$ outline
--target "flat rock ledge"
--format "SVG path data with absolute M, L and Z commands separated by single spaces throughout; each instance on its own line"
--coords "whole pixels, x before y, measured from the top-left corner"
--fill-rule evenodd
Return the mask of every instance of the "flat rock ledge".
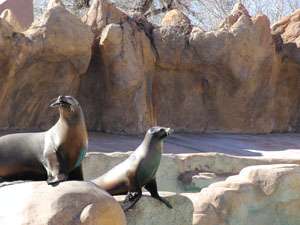
M 147 192 L 143 192 L 142 198 L 134 205 L 132 209 L 125 213 L 126 215 L 127 225 L 167 225 L 171 224 L 186 225 L 192 225 L 193 215 L 194 210 L 192 201 L 187 197 L 183 195 L 170 192 L 160 192 L 160 196 L 165 197 L 170 203 L 174 208 L 170 209 L 164 204 L 156 199 L 152 198 Z M 121 204 L 125 198 L 125 194 L 121 196 L 114 196 L 116 200 Z

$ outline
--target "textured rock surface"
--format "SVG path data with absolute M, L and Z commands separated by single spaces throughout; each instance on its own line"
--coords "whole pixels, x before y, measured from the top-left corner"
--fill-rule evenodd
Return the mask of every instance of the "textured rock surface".
M 276 91 L 276 82 L 280 65 L 280 59 L 275 51 L 275 45 L 272 38 L 267 17 L 263 15 L 258 15 L 251 18 L 242 14 L 235 23 L 228 29 L 220 29 L 214 32 L 204 32 L 195 27 L 191 31 L 186 31 L 185 27 L 174 29 L 170 26 L 157 28 L 153 30 L 154 41 L 160 60 L 154 77 L 153 88 L 155 93 L 153 97 L 155 106 L 157 123 L 185 130 L 200 132 L 256 132 L 260 133 L 269 132 L 275 129 L 283 129 L 276 123 L 279 115 L 273 116 L 277 106 L 275 101 Z M 288 124 L 280 124 L 286 131 Z
M 83 21 L 91 26 L 94 32 L 96 39 L 93 50 L 94 54 L 89 70 L 82 80 L 80 96 L 88 96 L 88 89 L 101 94 L 83 101 L 88 112 L 88 127 L 92 129 L 120 133 L 140 133 L 146 130 L 150 125 L 157 124 L 173 127 L 178 130 L 194 132 L 265 133 L 283 131 L 298 131 L 298 103 L 299 98 L 298 85 L 299 79 L 298 72 L 298 65 L 295 61 L 299 55 L 298 51 L 286 49 L 284 44 L 280 44 L 281 37 L 272 36 L 268 18 L 262 14 L 250 17 L 246 9 L 241 5 L 237 4 L 230 15 L 220 24 L 219 29 L 213 32 L 205 32 L 198 27 L 182 25 L 170 26 L 152 27 L 143 19 L 133 17 L 135 21 L 119 11 L 105 1 L 96 1 Z M 94 78 L 99 82 L 90 82 Z M 173 24 L 169 21 L 162 24 Z M 168 21 L 168 16 L 163 20 Z M 97 100 L 98 105 L 93 104 Z
M 157 200 L 149 196 L 148 193 L 143 193 L 142 197 L 136 204 L 132 209 L 125 213 L 126 217 L 127 225 L 165 225 L 170 224 L 191 225 L 193 217 L 193 204 L 191 200 L 187 197 L 183 195 L 177 194 L 170 192 L 160 192 L 160 196 L 165 197 L 169 201 L 173 208 L 171 209 L 167 208 L 164 204 Z M 124 200 L 125 196 L 114 196 L 120 203 Z
M 299 46 L 300 48 L 300 37 L 299 39 L 300 33 L 300 26 L 299 24 L 300 20 L 299 15 L 300 17 L 300 9 L 297 10 L 290 15 L 286 16 L 274 24 L 273 24 L 272 28 L 272 32 L 274 35 L 279 34 L 280 34 L 282 38 L 284 43 L 296 43 L 298 48 Z
M 271 32 L 268 18 L 261 14 L 251 17 L 242 5 L 236 5 L 232 12 L 220 25 L 217 31 L 205 32 L 196 26 L 188 25 L 188 21 L 182 14 L 172 11 L 165 19 L 167 26 L 153 27 L 141 14 L 126 15 L 106 1 L 94 1 L 87 15 L 80 21 L 65 10 L 60 0 L 51 0 L 45 14 L 23 33 L 14 33 L 4 20 L 0 20 L 0 62 L 1 72 L 0 87 L 2 91 L 0 98 L 0 129 L 48 129 L 55 120 L 53 111 L 49 111 L 46 102 L 60 94 L 74 95 L 81 103 L 85 114 L 88 129 L 117 133 L 140 134 L 155 124 L 172 127 L 178 130 L 194 132 L 265 133 L 274 132 L 299 131 L 299 79 L 300 52 L 298 46 L 299 10 L 274 25 Z M 167 18 L 172 17 L 176 25 L 168 26 L 174 22 Z M 183 20 L 185 25 L 180 25 Z
M 166 25 L 187 25 L 191 24 L 191 22 L 189 18 L 179 11 L 175 9 L 174 10 L 168 11 L 162 20 L 161 25 L 165 26 Z
M 299 191 L 300 185 L 300 170 L 299 165 L 269 165 L 265 166 L 254 166 L 248 167 L 242 170 L 239 175 L 230 177 L 225 181 L 215 183 L 204 189 L 200 193 L 194 194 L 182 194 L 190 198 L 194 205 L 193 225 L 208 225 L 223 224 L 221 225 L 238 224 L 249 225 L 256 224 L 275 225 L 286 224 L 295 225 L 299 224 L 300 217 L 298 209 L 300 202 L 300 195 Z
M 281 164 L 285 163 L 292 164 L 300 164 L 300 157 L 296 155 L 289 157 L 293 152 L 286 151 L 285 155 L 279 154 L 277 158 L 276 155 L 272 157 L 252 157 L 234 156 L 217 153 L 182 154 L 163 154 L 157 174 L 157 183 L 159 191 L 170 191 L 178 193 L 185 192 L 191 192 L 200 191 L 201 188 L 206 187 L 210 184 L 216 181 L 223 180 L 227 177 L 239 173 L 243 168 L 254 165 L 271 164 Z M 103 174 L 113 167 L 126 159 L 130 153 L 116 153 L 88 153 L 83 162 L 83 171 L 85 180 L 91 180 Z M 215 174 L 215 179 L 211 179 L 212 174 Z M 209 172 L 211 176 L 206 176 Z
M 107 132 L 130 133 L 140 133 L 153 124 L 151 110 L 151 89 L 152 75 L 156 58 L 149 39 L 146 35 L 142 25 L 137 23 L 126 15 L 118 10 L 112 5 L 105 1 L 94 1 L 88 14 L 83 20 L 86 24 L 90 25 L 95 36 L 95 43 L 93 49 L 94 56 L 100 56 L 92 62 L 87 74 L 83 77 L 79 99 L 83 99 L 83 107 L 91 108 L 87 115 L 87 126 L 93 129 L 100 130 L 102 129 Z M 98 105 L 87 97 L 87 102 L 83 96 L 89 96 L 92 90 L 94 90 L 98 96 Z M 97 114 L 90 114 L 97 111 Z M 95 84 L 95 80 L 100 82 Z M 89 85 L 88 90 L 85 85 Z
M 83 224 L 114 225 L 116 224 L 121 225 L 126 224 L 125 216 L 119 204 L 106 192 L 91 183 L 75 181 L 60 182 L 58 186 L 53 186 L 49 185 L 45 182 L 31 182 L 20 184 L 12 185 L 0 188 L 0 194 L 1 198 L 0 207 L 0 224 L 34 224 L 38 225 L 42 224 L 55 225 Z
M 53 0 L 48 3 L 54 7 L 48 9 L 39 20 L 35 21 L 32 26 L 22 33 L 13 33 L 13 29 L 7 25 L 6 20 L 0 19 L 0 65 L 1 69 L 0 74 L 0 86 L 1 90 L 0 103 L 1 110 L 0 117 L 0 125 L 1 129 L 42 129 L 49 128 L 56 121 L 56 115 L 54 110 L 50 110 L 49 104 L 52 99 L 60 94 L 73 95 L 78 91 L 80 80 L 80 75 L 85 72 L 89 64 L 91 55 L 92 35 L 90 28 L 60 6 L 55 5 Z
M 16 17 L 10 9 L 7 9 L 5 10 L 1 13 L 0 18 L 2 18 L 6 20 L 13 28 L 14 31 L 16 32 L 20 32 L 24 30 L 24 27 L 21 25 Z

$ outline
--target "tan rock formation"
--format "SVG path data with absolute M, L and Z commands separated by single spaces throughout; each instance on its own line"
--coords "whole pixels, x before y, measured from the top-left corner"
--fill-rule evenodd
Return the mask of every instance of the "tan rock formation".
M 67 9 L 66 8 L 62 1 L 58 0 L 50 0 L 48 1 L 47 10 L 51 10 L 49 9 L 59 6 L 57 7 L 62 7 L 63 9 Z
M 193 225 L 208 225 L 223 224 L 221 225 L 238 224 L 248 225 L 257 224 L 274 225 L 287 224 L 296 225 L 299 223 L 300 217 L 297 209 L 300 203 L 300 197 L 299 193 L 300 183 L 300 169 L 299 165 L 286 165 L 274 165 L 254 166 L 248 167 L 242 170 L 239 175 L 230 177 L 226 181 L 214 183 L 197 194 L 182 194 L 190 198 L 194 205 L 194 212 Z
M 290 66 L 287 73 L 285 68 L 281 68 L 281 55 L 276 52 L 276 45 L 271 34 L 269 21 L 265 15 L 258 15 L 251 18 L 245 8 L 238 3 L 230 16 L 230 30 L 223 26 L 215 32 L 204 32 L 197 27 L 190 28 L 185 26 L 167 27 L 150 28 L 142 23 L 131 22 L 131 26 L 125 27 L 126 17 L 104 1 L 94 4 L 100 12 L 107 11 L 112 15 L 113 21 L 110 25 L 102 20 L 98 22 L 94 19 L 87 23 L 103 31 L 99 38 L 101 47 L 97 54 L 102 62 L 102 68 L 91 68 L 91 74 L 100 69 L 102 88 L 105 92 L 101 94 L 101 105 L 104 110 L 96 110 L 101 117 L 97 121 L 95 129 L 102 129 L 108 132 L 140 133 L 146 130 L 150 125 L 159 124 L 176 128 L 183 131 L 198 132 L 265 133 L 276 131 L 293 131 L 297 129 L 298 108 L 296 102 L 299 97 L 296 86 L 299 78 L 292 72 L 294 67 Z M 128 47 L 122 41 L 129 37 L 130 43 L 140 43 L 139 37 L 130 35 L 140 32 L 139 27 L 148 35 L 143 37 L 145 49 Z M 149 74 L 147 84 L 139 82 L 145 79 L 145 74 Z M 118 83 L 120 77 L 129 83 Z M 128 49 L 125 58 L 122 49 Z M 139 58 L 143 58 L 142 62 L 150 62 L 142 64 Z M 117 83 L 111 82 L 117 77 Z M 135 57 L 130 52 L 133 48 Z M 90 9 L 90 13 L 98 11 Z M 88 75 L 86 79 L 95 75 Z M 156 57 L 154 60 L 146 60 Z M 145 95 L 145 86 L 147 90 Z M 107 28 L 103 29 L 106 24 Z
M 166 225 L 170 224 L 191 225 L 193 217 L 193 205 L 191 200 L 186 196 L 170 192 L 160 192 L 159 194 L 167 199 L 173 207 L 172 209 L 167 208 L 164 204 L 153 198 L 148 195 L 148 193 L 144 193 L 141 199 L 134 205 L 132 209 L 125 213 L 126 217 L 127 225 Z M 121 196 L 114 196 L 120 203 L 124 201 L 125 195 Z
M 61 94 L 74 95 L 77 91 L 79 84 L 80 76 L 88 67 L 91 55 L 92 33 L 87 25 L 85 25 L 78 19 L 60 6 L 55 6 L 45 12 L 41 18 L 33 23 L 32 26 L 23 33 L 13 33 L 12 29 L 5 25 L 5 21 L 1 18 L 0 33 L 0 51 L 4 53 L 0 57 L 0 86 L 1 90 L 0 103 L 1 110 L 0 117 L 0 125 L 1 129 L 47 129 L 55 122 L 57 113 L 49 107 L 51 99 Z
M 246 17 L 250 17 L 248 12 L 246 8 L 241 3 L 237 3 L 232 10 L 229 16 L 228 16 L 220 23 L 218 27 L 221 28 L 227 28 L 227 29 L 231 27 L 234 23 L 236 23 L 240 16 L 245 15 Z
M 282 38 L 284 43 L 296 43 L 298 48 L 300 47 L 300 28 L 299 24 L 300 20 L 300 9 L 299 9 L 287 16 L 286 16 L 274 24 L 272 26 L 272 31 L 273 35 L 280 34 Z
M 20 24 L 18 20 L 11 10 L 7 9 L 5 10 L 1 13 L 0 18 L 2 18 L 6 20 L 13 28 L 15 32 L 20 32 L 24 30 L 24 27 Z
M 272 38 L 267 17 L 263 15 L 252 17 L 242 14 L 229 30 L 225 29 L 220 29 L 214 32 L 204 32 L 194 27 L 190 33 L 186 34 L 183 28 L 162 27 L 154 29 L 153 36 L 159 59 L 155 72 L 153 84 L 153 102 L 157 124 L 163 124 L 183 130 L 198 132 L 231 132 L 266 133 L 279 128 L 284 130 L 288 129 L 288 124 L 277 124 L 278 115 L 271 117 L 276 109 L 275 95 L 277 94 L 275 84 L 280 66 L 280 59 L 275 50 L 275 45 Z
M 167 13 L 162 20 L 161 25 L 165 26 L 166 25 L 190 25 L 191 23 L 190 19 L 178 10 L 174 9 L 175 10 L 168 11 Z
M 120 11 L 114 6 L 110 3 L 105 0 L 103 1 L 97 0 L 92 3 L 92 4 L 87 15 L 85 15 L 82 19 L 83 22 L 88 25 L 91 26 L 92 30 L 94 33 L 96 38 L 99 39 L 99 35 L 101 34 L 103 28 L 107 25 L 112 24 L 110 23 L 121 24 L 128 20 L 128 16 Z
M 271 33 L 268 17 L 261 14 L 251 17 L 241 4 L 237 4 L 233 10 L 216 31 L 206 32 L 195 26 L 185 25 L 154 27 L 141 15 L 135 14 L 130 17 L 105 0 L 93 2 L 88 14 L 80 21 L 66 11 L 60 0 L 52 0 L 46 13 L 23 33 L 16 33 L 1 19 L 0 24 L 0 62 L 1 70 L 0 87 L 2 93 L 0 97 L 0 129 L 18 129 L 37 130 L 49 128 L 55 120 L 54 111 L 49 111 L 46 102 L 60 94 L 67 94 L 76 96 L 82 105 L 85 115 L 88 129 L 116 133 L 141 134 L 154 124 L 172 127 L 179 131 L 198 132 L 261 133 L 293 131 L 299 130 L 299 107 L 298 74 L 300 59 L 300 52 L 297 46 L 297 12 L 275 25 Z
M 106 132 L 137 133 L 141 133 L 152 124 L 151 93 L 151 89 L 152 75 L 156 59 L 149 39 L 145 33 L 134 20 L 119 11 L 112 5 L 105 1 L 94 1 L 88 14 L 83 20 L 91 26 L 98 43 L 94 45 L 94 54 L 101 54 L 101 57 L 95 63 L 95 69 L 91 69 L 83 79 L 101 79 L 103 86 L 101 108 L 97 107 L 96 111 L 100 111 L 91 122 L 87 120 L 88 127 L 97 125 Z M 90 93 L 90 89 L 86 89 L 83 85 L 80 94 L 87 95 Z M 95 70 L 99 69 L 96 73 L 99 77 L 95 77 Z M 102 68 L 98 68 L 98 63 L 101 63 Z M 97 87 L 90 87 L 98 92 Z M 95 123 L 95 120 L 100 121 Z
M 106 192 L 91 183 L 75 181 L 70 181 L 66 182 L 62 182 L 58 185 L 54 186 L 49 185 L 45 182 L 30 182 L 8 186 L 0 188 L 0 195 L 2 200 L 0 203 L 0 224 L 27 224 L 38 225 L 42 224 L 55 225 L 83 224 L 112 225 L 116 224 L 121 225 L 126 224 L 125 216 L 119 204 Z

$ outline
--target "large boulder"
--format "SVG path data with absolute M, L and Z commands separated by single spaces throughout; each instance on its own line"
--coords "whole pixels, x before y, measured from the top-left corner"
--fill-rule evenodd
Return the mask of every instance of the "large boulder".
M 105 191 L 93 184 L 88 182 L 72 181 L 62 182 L 53 186 L 41 181 L 42 182 L 29 182 L 7 186 L 0 188 L 0 195 L 1 199 L 0 206 L 0 224 L 27 224 L 38 225 L 42 224 L 55 225 L 83 224 L 112 225 L 126 225 L 126 220 L 122 209 L 117 201 Z
M 166 13 L 166 14 L 162 20 L 161 25 L 165 26 L 168 25 L 190 25 L 191 23 L 190 19 L 178 10 L 174 9 Z
M 299 165 L 286 165 L 272 165 L 254 166 L 248 167 L 242 170 L 239 175 L 229 177 L 226 181 L 214 183 L 197 194 L 185 194 L 183 195 L 190 198 L 194 205 L 194 212 L 193 225 L 211 225 L 220 224 L 224 225 L 235 224 L 251 225 L 253 224 L 276 225 L 286 224 L 293 225 L 299 224 L 300 217 L 298 209 L 300 205 L 300 195 L 299 191 L 300 185 L 300 169 Z
M 300 48 L 300 9 L 299 9 L 287 16 L 286 16 L 272 25 L 272 33 L 275 35 L 280 34 L 282 38 L 284 43 L 296 43 L 298 48 L 299 46 Z

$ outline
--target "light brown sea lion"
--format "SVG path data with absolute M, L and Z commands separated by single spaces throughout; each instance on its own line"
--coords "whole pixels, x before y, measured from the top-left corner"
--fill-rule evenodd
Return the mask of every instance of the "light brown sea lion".
M 163 150 L 163 139 L 170 135 L 174 131 L 170 128 L 155 126 L 148 130 L 143 141 L 133 153 L 124 161 L 113 168 L 103 175 L 91 181 L 101 187 L 111 194 L 116 195 L 127 194 L 122 206 L 123 210 L 126 211 L 132 207 L 142 196 L 142 187 L 145 187 L 151 194 L 151 196 L 163 202 L 167 207 L 172 208 L 169 202 L 163 198 L 159 196 L 157 189 L 156 178 L 156 173 L 159 166 Z
M 0 181 L 33 180 L 47 180 L 48 183 L 51 184 L 67 180 L 69 174 L 69 179 L 83 180 L 81 168 L 81 163 L 87 150 L 88 142 L 88 138 L 83 113 L 81 108 L 77 100 L 70 96 L 62 96 L 61 94 L 51 106 L 59 109 L 60 117 L 56 124 L 46 132 L 28 133 L 22 133 L 12 134 L 0 137 Z

